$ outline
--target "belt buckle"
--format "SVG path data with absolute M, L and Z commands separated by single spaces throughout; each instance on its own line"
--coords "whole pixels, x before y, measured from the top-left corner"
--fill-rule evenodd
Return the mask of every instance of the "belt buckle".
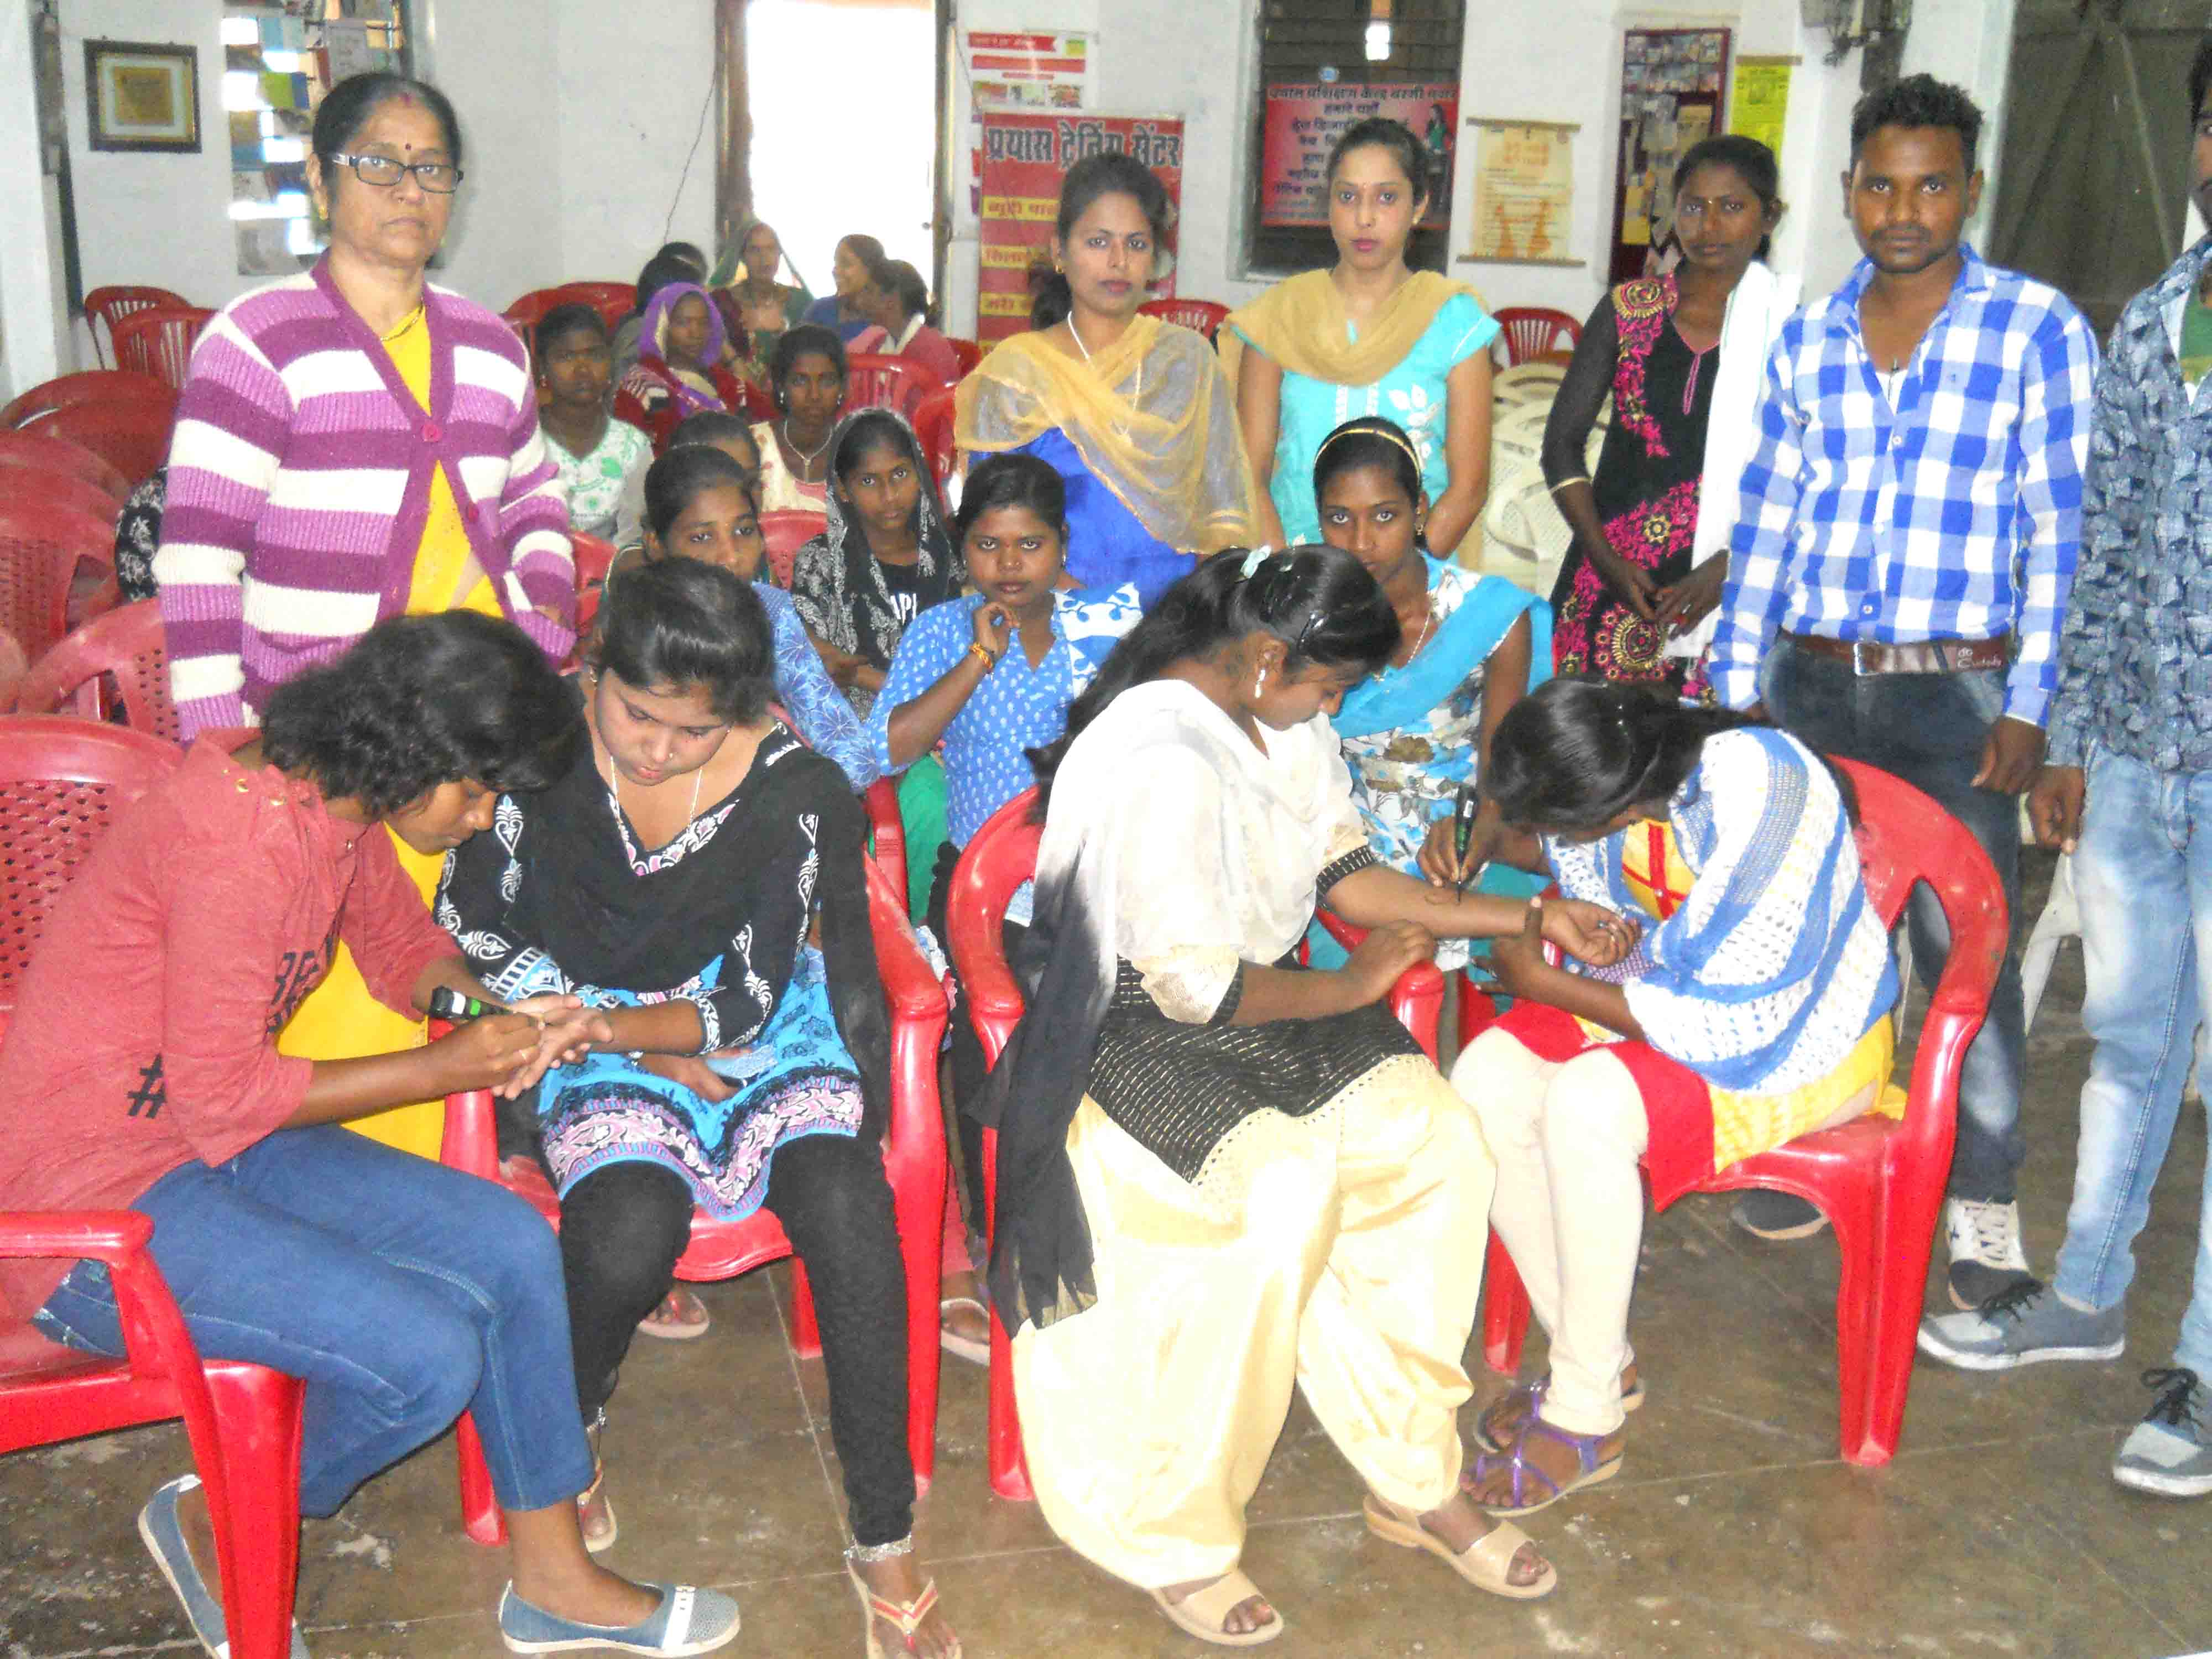
M 1870 664 L 1869 652 L 1871 642 L 1856 637 L 1850 643 L 1850 659 L 1854 677 L 1862 677 L 1878 672 L 1878 668 Z

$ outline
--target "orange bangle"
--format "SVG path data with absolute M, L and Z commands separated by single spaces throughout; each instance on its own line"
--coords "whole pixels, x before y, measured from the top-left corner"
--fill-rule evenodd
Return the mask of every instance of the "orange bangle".
M 987 675 L 995 668 L 998 657 L 979 642 L 972 642 L 968 650 L 969 653 L 980 657 L 984 664 L 984 671 Z

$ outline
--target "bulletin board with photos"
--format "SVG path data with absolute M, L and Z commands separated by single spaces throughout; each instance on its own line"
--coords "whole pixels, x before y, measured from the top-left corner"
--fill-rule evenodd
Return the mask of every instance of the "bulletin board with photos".
M 1617 284 L 1668 265 L 1673 214 L 1673 173 L 1680 155 L 1702 139 L 1724 131 L 1724 90 L 1728 84 L 1731 31 L 1725 27 L 1634 28 L 1625 31 L 1619 150 L 1609 257 L 1609 282 Z
M 313 211 L 306 179 L 306 162 L 314 110 L 331 86 L 354 74 L 380 70 L 409 73 L 410 36 L 404 0 L 285 0 L 279 5 L 224 5 L 221 35 L 224 52 L 223 98 L 231 158 L 231 216 L 241 276 L 296 275 L 319 255 L 327 240 Z

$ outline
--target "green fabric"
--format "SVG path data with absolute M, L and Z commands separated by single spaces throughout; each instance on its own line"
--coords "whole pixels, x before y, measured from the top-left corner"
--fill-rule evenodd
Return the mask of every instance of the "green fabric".
M 939 849 L 947 839 L 947 790 L 943 766 L 933 753 L 925 756 L 907 769 L 898 781 L 897 799 L 905 834 L 910 916 L 918 922 L 926 917 Z
M 2212 310 L 2206 307 L 2201 289 L 2192 290 L 2183 313 L 2179 366 L 2182 380 L 2192 395 L 2197 386 L 2212 368 Z

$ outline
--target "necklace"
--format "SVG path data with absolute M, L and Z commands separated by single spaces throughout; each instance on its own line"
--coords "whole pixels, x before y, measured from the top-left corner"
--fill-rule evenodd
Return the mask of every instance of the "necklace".
M 1406 659 L 1406 663 L 1398 665 L 1407 666 L 1418 654 L 1431 632 L 1436 620 L 1435 606 L 1432 599 L 1425 601 L 1425 621 L 1421 630 Z
M 780 424 L 781 434 L 785 444 L 800 461 L 800 478 L 809 483 L 816 481 L 808 476 L 830 444 L 830 436 L 825 436 L 822 444 L 811 453 L 802 450 L 791 437 L 787 415 Z
M 702 765 L 693 771 L 694 782 L 687 811 L 686 827 L 696 817 L 701 787 L 706 768 Z M 618 812 L 623 811 L 620 792 L 620 775 L 614 767 L 610 755 L 606 770 L 603 775 Z

